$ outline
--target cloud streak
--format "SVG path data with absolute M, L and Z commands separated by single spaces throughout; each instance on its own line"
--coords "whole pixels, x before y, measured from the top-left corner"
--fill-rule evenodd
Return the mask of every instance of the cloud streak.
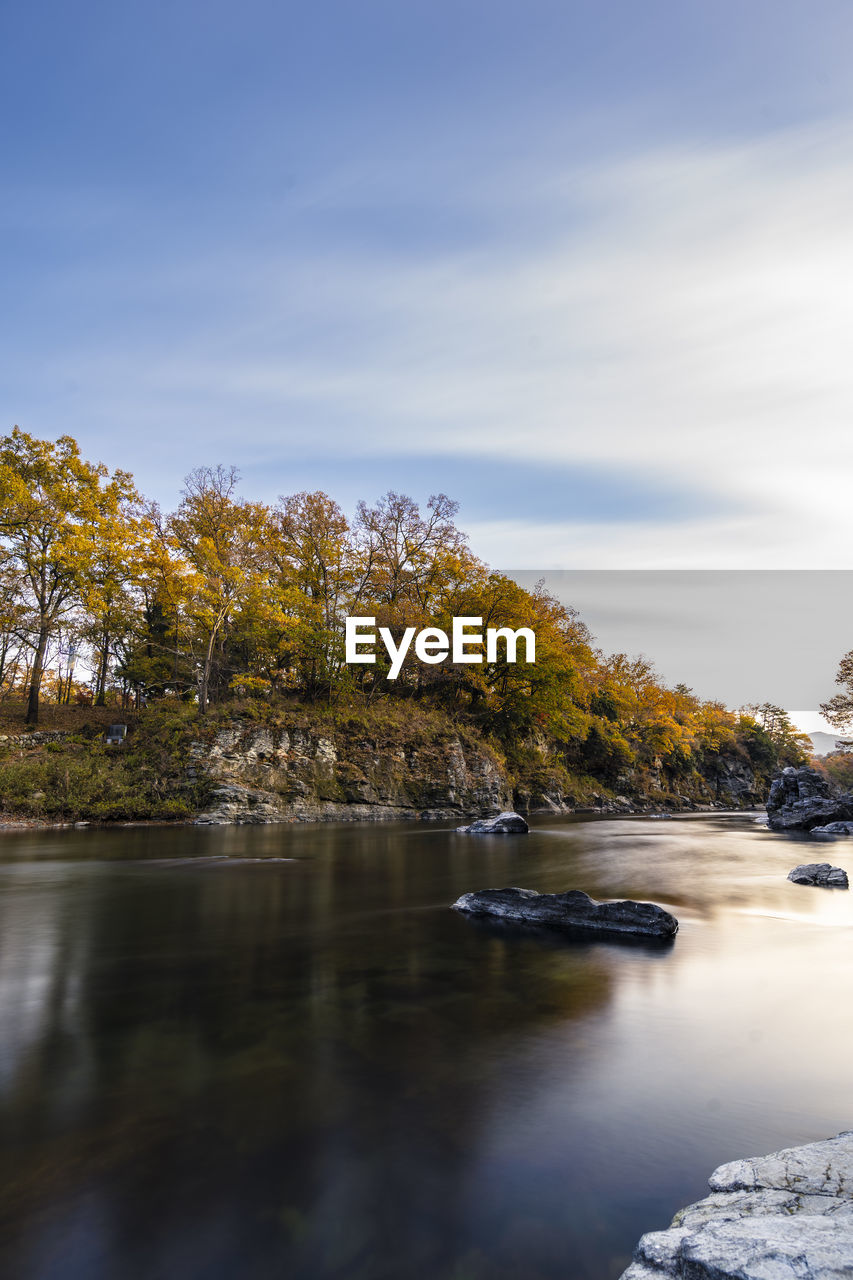
M 198 245 L 140 241 L 139 257 L 107 249 L 40 275 L 21 311 L 43 316 L 41 350 L 13 336 L 9 399 L 23 425 L 47 433 L 71 429 L 89 450 L 135 468 L 143 485 L 167 498 L 182 472 L 204 458 L 265 470 L 268 488 L 287 490 L 289 472 L 359 458 L 368 485 L 371 459 L 411 457 L 413 477 L 424 457 L 459 458 L 459 468 L 528 465 L 527 488 L 534 493 L 545 467 L 638 476 L 645 491 L 686 494 L 676 546 L 668 498 L 633 511 L 637 530 L 626 542 L 624 516 L 608 522 L 545 502 L 537 521 L 531 500 L 515 518 L 505 497 L 492 513 L 477 511 L 478 550 L 503 563 L 534 559 L 587 567 L 677 564 L 834 565 L 842 553 L 853 392 L 847 372 L 853 305 L 851 128 L 833 121 L 745 141 L 656 147 L 605 160 L 504 172 L 492 168 L 441 189 L 438 158 L 420 174 L 412 164 L 395 181 L 327 175 L 270 211 L 255 244 L 200 233 Z M 415 220 L 393 214 L 395 204 L 420 210 Z M 110 435 L 124 426 L 130 435 L 120 448 Z M 125 210 L 130 237 L 141 211 Z

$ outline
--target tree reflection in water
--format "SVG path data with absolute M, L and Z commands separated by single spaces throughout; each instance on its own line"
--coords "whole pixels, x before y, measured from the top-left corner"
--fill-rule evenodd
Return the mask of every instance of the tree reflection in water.
M 550 824 L 523 840 L 488 838 L 475 844 L 431 826 L 24 833 L 5 839 L 0 877 L 0 1117 L 4 1131 L 1 1269 L 18 1280 L 181 1277 L 387 1280 L 497 1280 L 616 1277 L 639 1233 L 664 1223 L 724 1157 L 822 1135 L 822 1113 L 801 1115 L 803 1063 L 769 1093 L 755 1073 L 777 1052 L 785 1021 L 777 973 L 785 955 L 830 964 L 847 930 L 744 914 L 744 906 L 798 907 L 776 870 L 791 859 L 791 845 L 739 823 L 705 820 L 668 824 L 625 822 Z M 595 896 L 635 896 L 682 904 L 687 918 L 673 948 L 502 929 L 456 916 L 448 907 L 467 888 L 519 883 L 543 891 L 582 886 Z M 834 970 L 832 999 L 851 997 L 853 980 Z M 823 1104 L 832 1111 L 834 1074 L 822 1073 Z M 297 861 L 240 865 L 241 858 L 292 857 Z M 761 1040 L 744 1037 L 762 1006 Z

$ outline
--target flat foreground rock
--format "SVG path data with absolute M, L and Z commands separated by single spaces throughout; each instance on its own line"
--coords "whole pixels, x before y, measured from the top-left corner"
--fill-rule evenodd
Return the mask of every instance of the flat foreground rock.
M 490 819 L 479 819 L 467 826 L 458 827 L 457 832 L 471 834 L 526 834 L 529 830 L 528 824 L 522 816 L 512 811 L 505 811 Z
M 853 1130 L 828 1140 L 780 1151 L 767 1156 L 736 1161 L 719 1167 L 709 1179 L 713 1194 L 676 1214 L 670 1229 L 644 1235 L 622 1280 L 657 1280 L 661 1277 L 684 1280 L 832 1280 L 853 1275 Z
M 528 889 L 513 887 L 501 889 L 490 889 L 463 894 L 453 905 L 456 910 L 474 915 L 495 917 L 512 921 L 522 921 L 532 924 L 573 929 L 578 928 L 664 938 L 673 937 L 679 927 L 676 918 L 655 903 L 629 901 L 597 902 L 582 891 L 576 890 L 554 894 L 540 894 Z
M 829 863 L 800 864 L 789 873 L 787 878 L 794 883 L 821 887 L 848 888 L 848 877 L 846 871 L 842 868 L 833 866 Z

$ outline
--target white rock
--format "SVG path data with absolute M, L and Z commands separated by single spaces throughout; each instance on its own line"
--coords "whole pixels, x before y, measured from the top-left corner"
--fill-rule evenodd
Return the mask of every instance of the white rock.
M 677 1213 L 669 1230 L 644 1235 L 636 1248 L 634 1263 L 623 1273 L 622 1280 L 704 1280 L 838 1280 L 853 1277 L 853 1130 L 827 1140 L 783 1150 L 763 1157 L 738 1160 L 719 1167 L 710 1177 L 711 1195 Z

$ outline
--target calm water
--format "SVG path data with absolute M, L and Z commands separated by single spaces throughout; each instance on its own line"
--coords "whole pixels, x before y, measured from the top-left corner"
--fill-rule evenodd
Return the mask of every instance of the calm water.
M 832 858 L 853 869 L 853 844 L 813 844 L 767 833 L 746 816 L 665 821 L 633 819 L 548 823 L 525 838 L 466 838 L 433 826 L 172 829 L 6 833 L 0 838 L 0 1123 L 2 1127 L 0 1274 L 18 1280 L 519 1280 L 606 1280 L 618 1276 L 642 1231 L 666 1225 L 677 1207 L 703 1194 L 710 1170 L 723 1161 L 851 1128 L 852 894 L 793 886 L 784 877 L 796 862 Z M 499 932 L 456 915 L 447 906 L 466 889 L 508 885 L 653 899 L 676 911 L 682 926 L 672 948 Z

